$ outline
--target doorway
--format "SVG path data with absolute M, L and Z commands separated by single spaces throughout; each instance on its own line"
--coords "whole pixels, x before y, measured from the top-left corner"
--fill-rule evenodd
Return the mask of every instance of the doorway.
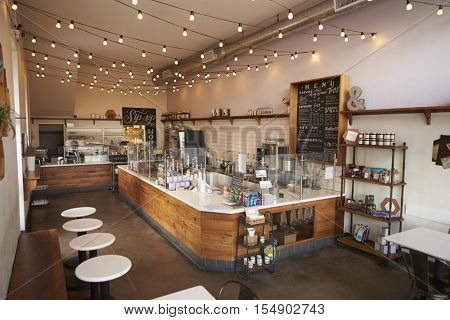
M 50 159 L 60 156 L 63 156 L 64 150 L 63 151 L 64 141 L 64 124 L 39 124 L 39 149 L 47 149 L 47 157 Z

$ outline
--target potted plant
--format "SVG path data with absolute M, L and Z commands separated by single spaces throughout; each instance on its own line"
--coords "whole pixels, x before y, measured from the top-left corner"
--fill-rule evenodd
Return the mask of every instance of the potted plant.
M 8 136 L 8 132 L 11 131 L 13 132 L 13 137 L 15 137 L 15 130 L 14 123 L 11 117 L 10 107 L 3 105 L 1 106 L 0 107 L 0 138 L 2 137 L 6 137 Z
M 35 171 L 36 152 L 36 148 L 30 146 L 30 147 L 27 148 L 25 153 L 26 157 L 27 169 L 30 173 L 31 172 Z

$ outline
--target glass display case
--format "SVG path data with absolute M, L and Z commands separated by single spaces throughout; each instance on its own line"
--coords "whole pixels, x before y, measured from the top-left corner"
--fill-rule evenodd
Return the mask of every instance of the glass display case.
M 98 163 L 105 162 L 109 161 L 109 147 L 101 144 L 87 144 L 89 145 L 74 143 L 70 146 L 64 146 L 64 159 L 65 163 L 69 164 L 88 163 Z

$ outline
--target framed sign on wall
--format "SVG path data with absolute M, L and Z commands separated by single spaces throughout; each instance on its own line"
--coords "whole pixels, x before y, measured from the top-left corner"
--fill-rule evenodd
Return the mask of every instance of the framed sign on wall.
M 156 122 L 156 109 L 152 108 L 141 108 L 123 107 L 122 109 L 123 121 L 123 125 L 126 126 L 141 125 L 145 126 L 146 136 L 146 141 L 151 142 L 153 146 L 156 146 L 157 141 Z
M 341 111 L 343 111 L 348 98 L 348 77 L 343 75 L 329 77 L 292 83 L 290 87 L 290 94 L 291 98 L 290 105 L 290 153 L 303 154 L 312 160 L 327 162 L 332 162 L 336 155 L 339 164 L 341 160 L 340 143 L 340 138 L 347 129 L 347 123 L 345 117 L 341 116 Z

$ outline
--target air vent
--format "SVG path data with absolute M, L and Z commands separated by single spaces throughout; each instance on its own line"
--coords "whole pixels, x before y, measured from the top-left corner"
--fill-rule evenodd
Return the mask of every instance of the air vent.
M 337 12 L 346 9 L 348 9 L 353 6 L 367 1 L 368 0 L 334 0 L 335 11 Z
M 168 69 L 166 71 L 165 69 L 162 73 L 162 78 L 164 79 L 171 78 L 173 75 L 172 70 Z
M 213 51 L 215 50 L 211 50 L 204 53 L 204 55 L 203 62 L 206 63 L 210 62 L 217 59 L 217 54 Z

